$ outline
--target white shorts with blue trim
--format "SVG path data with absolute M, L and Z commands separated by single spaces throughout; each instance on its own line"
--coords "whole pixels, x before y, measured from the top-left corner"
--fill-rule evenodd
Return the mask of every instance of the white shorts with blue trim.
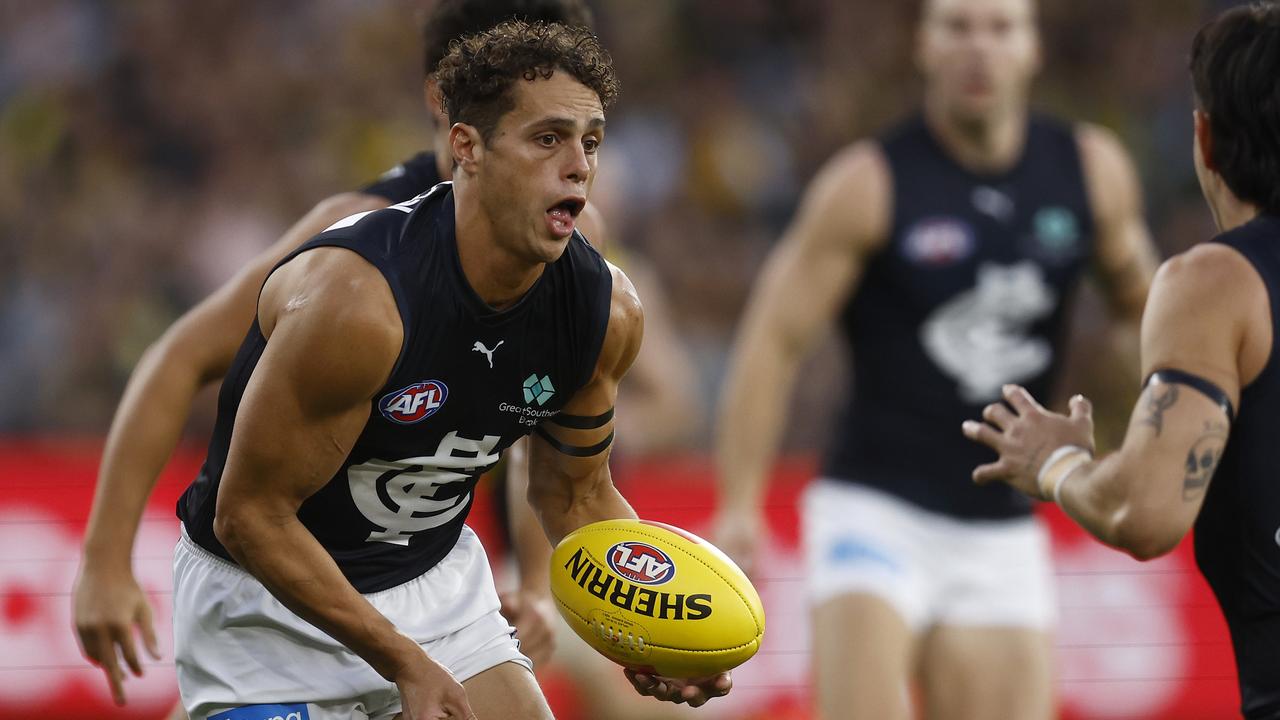
M 281 604 L 259 581 L 237 566 L 195 545 L 184 532 L 175 552 L 174 599 L 175 660 L 183 703 L 193 720 L 385 720 L 401 710 L 397 687 L 380 676 L 361 658 Z M 431 570 L 403 585 L 363 596 L 402 632 L 420 643 L 429 656 L 447 668 L 460 683 L 504 662 L 515 662 L 532 671 L 532 664 L 519 650 L 512 626 L 499 614 L 499 602 L 485 553 L 475 533 L 465 526 L 455 548 Z
M 843 594 L 871 594 L 884 600 L 898 612 L 910 628 L 918 632 L 937 625 L 980 627 L 1008 627 L 1050 631 L 1056 623 L 1057 612 L 1047 532 L 1035 517 L 1006 520 L 963 520 L 931 512 L 884 492 L 849 482 L 818 478 L 805 490 L 802 500 L 802 518 L 809 600 L 814 607 Z

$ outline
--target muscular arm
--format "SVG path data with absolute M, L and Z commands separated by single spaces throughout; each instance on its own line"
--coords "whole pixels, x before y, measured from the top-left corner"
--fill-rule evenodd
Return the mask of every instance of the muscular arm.
M 816 339 L 832 324 L 842 304 L 857 286 L 867 258 L 887 236 L 891 189 L 889 172 L 878 149 L 869 144 L 857 145 L 832 160 L 807 191 L 795 220 L 768 260 L 749 301 L 733 351 L 730 368 L 722 396 L 715 442 L 721 506 L 734 522 L 722 522 L 722 530 L 757 514 L 785 420 L 787 404 L 799 365 Z
M 198 390 L 223 376 L 251 323 L 259 291 L 268 271 L 288 252 L 342 217 L 386 205 L 384 198 L 350 192 L 323 200 L 229 282 L 184 315 L 147 349 L 130 377 L 107 438 L 84 545 L 82 565 L 75 592 L 75 616 L 79 640 L 87 656 L 105 667 L 117 701 L 123 701 L 116 645 L 136 674 L 140 673 L 130 627 L 138 623 L 154 655 L 149 607 L 132 577 L 131 554 L 140 520 L 155 482 L 178 441 Z
M 586 524 L 607 519 L 636 517 L 634 511 L 613 485 L 608 465 L 609 447 L 587 457 L 565 454 L 535 433 L 529 442 L 529 503 L 537 514 L 552 545 L 557 544 L 565 535 Z M 635 360 L 643 334 L 643 311 L 631 284 L 622 272 L 613 267 L 613 294 L 606 334 L 592 379 L 572 397 L 562 410 L 563 415 L 597 417 L 615 408 L 619 382 Z M 562 444 L 588 449 L 602 442 L 614 432 L 612 419 L 601 427 L 587 430 L 570 429 L 554 424 L 554 418 L 543 423 L 548 432 Z
M 251 323 L 259 291 L 268 271 L 288 252 L 344 216 L 385 206 L 383 198 L 353 193 L 331 197 L 316 206 L 277 241 L 216 292 L 178 319 L 144 354 L 128 382 L 107 439 L 85 545 L 86 564 L 128 566 L 132 544 L 149 493 L 180 436 L 196 393 L 204 386 L 221 378 L 230 364 Z
M 389 376 L 404 337 L 392 294 L 377 270 L 349 250 L 319 249 L 305 254 L 274 273 L 263 289 L 258 316 L 268 343 L 246 387 L 237 415 L 217 500 L 214 531 L 229 553 L 287 607 L 361 656 L 384 677 L 392 680 L 401 664 L 417 650 L 415 642 L 403 636 L 355 590 L 314 536 L 302 525 L 296 514 L 303 501 L 331 480 L 368 420 L 370 401 Z
M 1052 487 L 1059 475 L 1066 476 L 1059 491 L 1063 509 L 1094 537 L 1144 560 L 1169 552 L 1193 525 L 1229 434 L 1228 418 L 1218 404 L 1193 388 L 1179 383 L 1149 386 L 1138 400 L 1122 448 L 1099 461 L 1086 463 L 1067 475 L 1066 459 L 1050 469 L 1044 486 Z M 1245 259 L 1224 246 L 1205 245 L 1168 261 L 1156 276 L 1142 325 L 1142 361 L 1144 374 L 1161 369 L 1181 370 L 1204 378 L 1225 392 L 1233 404 L 1238 404 L 1240 389 L 1260 372 L 1266 353 L 1249 347 L 1247 327 L 1268 327 L 1266 290 Z M 966 423 L 965 434 L 993 446 L 1002 455 L 998 462 L 975 470 L 975 481 L 1006 480 L 1028 494 L 1041 495 L 1034 475 L 1053 448 L 1071 444 L 1089 447 L 1093 434 L 1086 401 L 1074 399 L 1071 419 L 1044 411 L 1018 387 L 1005 393 L 1017 416 L 990 406 L 984 416 L 1004 433 L 976 423 Z

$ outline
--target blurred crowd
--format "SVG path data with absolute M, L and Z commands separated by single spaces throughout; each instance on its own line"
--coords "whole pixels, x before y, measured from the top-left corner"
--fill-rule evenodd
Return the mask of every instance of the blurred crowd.
M 410 0 L 39 0 L 0 3 L 0 433 L 104 433 L 128 372 L 164 327 L 270 242 L 319 198 L 364 184 L 428 143 L 418 28 L 424 5 Z M 661 280 L 679 332 L 697 366 L 704 407 L 714 403 L 736 321 L 760 263 L 788 220 L 803 185 L 835 150 L 912 110 L 919 94 L 911 47 L 918 3 L 888 0 L 596 0 L 591 3 L 623 83 L 623 97 L 611 115 L 594 196 L 629 262 L 648 262 Z M 1196 187 L 1190 152 L 1190 91 L 1184 64 L 1193 30 L 1225 2 L 1203 0 L 1041 0 L 1046 65 L 1034 93 L 1036 108 L 1106 125 L 1119 133 L 1140 165 L 1151 228 L 1166 255 L 1213 232 Z M 1117 374 L 1089 312 L 1080 314 L 1072 387 L 1126 400 L 1137 380 Z M 835 343 L 821 353 L 799 398 L 792 445 L 814 446 L 841 375 Z M 687 438 L 693 448 L 706 445 L 706 433 Z

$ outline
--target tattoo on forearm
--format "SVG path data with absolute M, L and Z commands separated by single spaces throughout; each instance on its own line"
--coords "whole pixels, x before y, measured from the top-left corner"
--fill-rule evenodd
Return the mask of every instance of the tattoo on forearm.
M 1163 426 L 1163 414 L 1177 402 L 1179 394 L 1178 386 L 1173 384 L 1161 384 L 1154 387 L 1148 397 L 1146 405 L 1147 416 L 1141 419 L 1141 423 L 1149 425 L 1153 427 L 1157 436 L 1161 434 Z
M 1185 463 L 1185 473 L 1182 493 L 1184 502 L 1191 502 L 1199 499 L 1204 493 L 1219 463 L 1227 442 L 1227 431 L 1224 425 L 1217 423 L 1206 423 L 1204 431 L 1188 451 Z

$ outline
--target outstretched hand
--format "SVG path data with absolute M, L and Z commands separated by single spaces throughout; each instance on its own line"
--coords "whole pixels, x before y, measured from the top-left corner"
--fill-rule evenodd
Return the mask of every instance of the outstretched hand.
M 678 704 L 687 703 L 692 707 L 698 707 L 706 703 L 712 698 L 727 695 L 732 687 L 731 673 L 725 672 L 708 678 L 698 679 L 673 679 L 625 669 L 624 673 L 640 695 L 655 697 L 660 700 Z
M 73 613 L 77 639 L 86 658 L 103 669 L 116 705 L 125 705 L 124 681 L 125 671 L 120 660 L 137 677 L 143 676 L 143 662 L 134 636 L 135 630 L 142 638 L 141 646 L 153 659 L 160 660 L 160 652 L 152 618 L 152 609 L 144 592 L 128 570 L 116 572 L 85 567 L 77 579 L 73 595 Z
M 1043 407 L 1022 386 L 1006 385 L 1003 389 L 1004 402 L 996 402 L 985 407 L 982 414 L 983 422 L 972 420 L 963 423 L 962 430 L 968 439 L 988 445 L 1000 455 L 997 461 L 974 468 L 972 479 L 981 486 L 994 481 L 1003 481 L 1032 497 L 1045 499 L 1038 484 L 1038 474 L 1043 464 L 1056 449 L 1070 444 L 1094 452 L 1092 404 L 1080 394 L 1070 398 L 1070 416 L 1051 412 Z

